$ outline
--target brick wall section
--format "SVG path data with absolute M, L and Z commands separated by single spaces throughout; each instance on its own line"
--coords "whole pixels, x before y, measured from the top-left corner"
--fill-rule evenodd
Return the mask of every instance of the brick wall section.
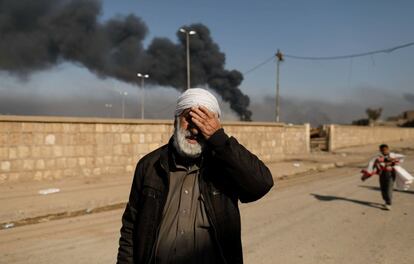
M 146 154 L 164 144 L 168 142 L 173 130 L 173 121 L 154 120 L 104 119 L 52 117 L 0 116 L 0 183 L 13 181 L 50 180 L 60 179 L 66 177 L 75 177 L 114 176 L 132 175 L 137 161 Z M 227 133 L 234 136 L 249 149 L 265 161 L 273 161 L 283 158 L 284 154 L 301 153 L 309 148 L 308 133 L 309 125 L 295 126 L 289 126 L 281 124 L 267 123 L 230 122 L 222 124 Z
M 331 151 L 342 148 L 362 145 L 375 144 L 387 143 L 387 142 L 407 140 L 414 139 L 414 128 L 383 127 L 382 126 L 374 127 L 353 126 L 341 125 L 329 125 L 329 150 Z
M 304 152 L 309 151 L 309 138 L 307 137 L 309 129 L 309 125 L 292 126 L 270 123 L 246 123 L 239 122 L 235 123 L 224 123 L 223 126 L 227 134 L 234 137 L 247 148 L 258 156 L 263 160 L 269 162 L 279 160 L 283 158 L 287 154 L 303 153 Z

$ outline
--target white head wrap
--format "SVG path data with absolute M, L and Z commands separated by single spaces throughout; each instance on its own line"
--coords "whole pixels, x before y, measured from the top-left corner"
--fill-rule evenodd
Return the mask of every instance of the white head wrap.
M 203 106 L 209 110 L 215 113 L 220 117 L 221 115 L 221 111 L 217 100 L 215 96 L 208 91 L 204 89 L 200 88 L 192 88 L 187 90 L 178 98 L 175 112 L 175 116 L 179 116 L 184 110 L 192 107 Z

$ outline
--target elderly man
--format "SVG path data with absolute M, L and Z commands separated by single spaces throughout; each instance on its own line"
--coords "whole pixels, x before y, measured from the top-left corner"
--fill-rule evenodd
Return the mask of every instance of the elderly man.
M 264 163 L 240 144 L 235 138 L 227 136 L 220 124 L 220 109 L 216 98 L 206 90 L 198 88 L 186 90 L 178 99 L 175 115 L 174 134 L 168 144 L 148 154 L 139 161 L 135 172 L 128 203 L 122 218 L 122 224 L 117 263 L 156 263 L 160 264 L 169 263 L 243 263 L 240 220 L 238 201 L 249 202 L 257 200 L 266 194 L 273 185 L 272 175 Z

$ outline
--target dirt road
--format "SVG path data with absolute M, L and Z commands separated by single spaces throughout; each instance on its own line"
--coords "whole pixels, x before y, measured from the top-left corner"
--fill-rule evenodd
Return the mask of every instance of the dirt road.
M 412 189 L 406 192 L 395 192 L 392 212 L 381 210 L 381 198 L 378 189 L 378 179 L 374 178 L 362 183 L 358 178 L 359 167 L 347 167 L 333 169 L 324 172 L 305 175 L 282 181 L 264 198 L 256 203 L 241 205 L 242 221 L 242 232 L 245 262 L 249 264 L 272 263 L 287 263 L 291 264 L 302 263 L 346 263 L 359 264 L 374 263 L 405 264 L 414 263 L 414 193 Z M 13 228 L 0 231 L 0 263 L 58 263 L 62 264 L 71 263 L 115 263 L 122 210 L 121 209 Z M 404 165 L 409 171 L 414 172 L 414 158 L 409 158 Z

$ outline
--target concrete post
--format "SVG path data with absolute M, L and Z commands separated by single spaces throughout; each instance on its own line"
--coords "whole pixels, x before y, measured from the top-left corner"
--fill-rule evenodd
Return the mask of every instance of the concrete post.
M 310 145 L 310 125 L 309 123 L 305 123 L 304 125 L 306 138 L 306 153 L 310 153 L 310 148 L 311 150 Z
M 328 128 L 328 142 L 329 146 L 328 148 L 329 152 L 331 152 L 335 150 L 335 144 L 334 135 L 335 131 L 334 127 L 336 127 L 332 124 L 328 126 L 329 130 Z

